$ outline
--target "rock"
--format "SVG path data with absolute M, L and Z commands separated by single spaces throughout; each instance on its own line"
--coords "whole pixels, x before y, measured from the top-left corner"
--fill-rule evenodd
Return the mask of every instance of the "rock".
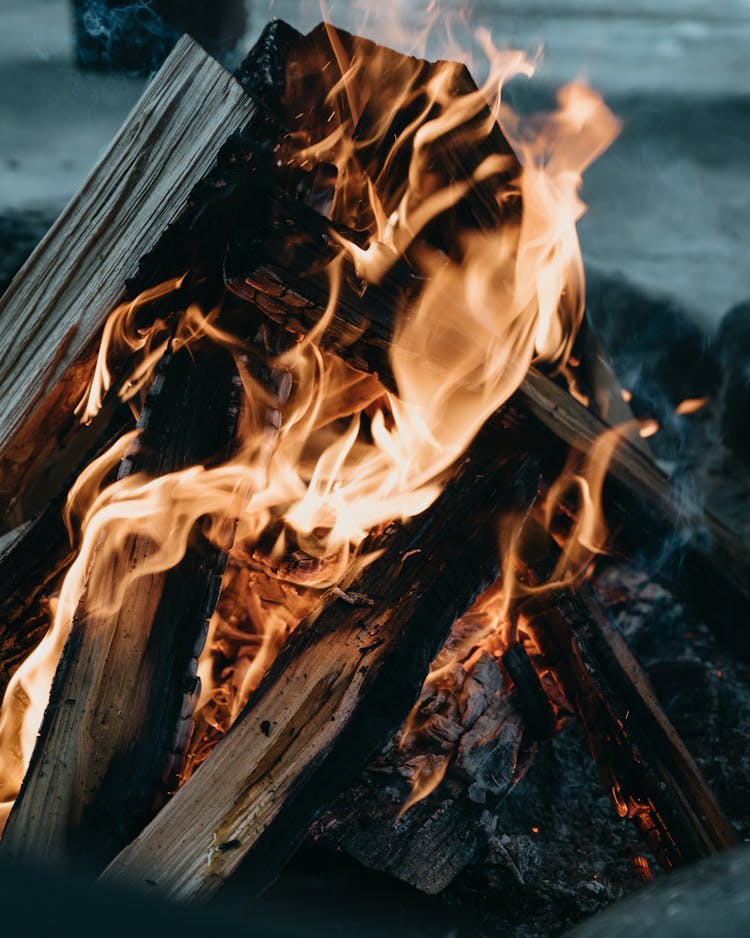
M 677 301 L 670 297 L 650 294 L 632 284 L 623 276 L 587 271 L 587 317 L 611 359 L 621 384 L 633 394 L 632 406 L 636 415 L 655 416 L 663 423 L 671 418 L 677 405 L 685 399 L 711 396 L 717 391 L 720 379 L 720 370 L 710 339 L 695 323 Z
M 724 938 L 743 938 L 750 933 L 750 847 L 743 847 L 708 859 L 676 872 L 599 914 L 568 934 L 568 938 L 630 938 L 634 933 L 644 938 L 704 938 L 719 934 Z
M 25 211 L 17 211 L 7 210 L 0 215 L 0 296 L 4 293 L 13 277 L 48 230 L 58 213 L 52 209 L 32 209 Z

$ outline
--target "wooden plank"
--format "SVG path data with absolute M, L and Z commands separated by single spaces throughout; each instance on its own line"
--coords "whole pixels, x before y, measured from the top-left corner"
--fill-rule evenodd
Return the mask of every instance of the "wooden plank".
M 97 334 L 107 315 L 122 296 L 126 279 L 134 275 L 141 260 L 183 208 L 192 188 L 212 166 L 225 139 L 249 121 L 257 108 L 236 80 L 188 37 L 182 38 L 164 64 L 85 183 L 18 274 L 0 302 L 0 346 L 5 350 L 0 364 L 0 518 L 6 516 L 21 487 L 76 424 L 71 413 L 88 380 Z

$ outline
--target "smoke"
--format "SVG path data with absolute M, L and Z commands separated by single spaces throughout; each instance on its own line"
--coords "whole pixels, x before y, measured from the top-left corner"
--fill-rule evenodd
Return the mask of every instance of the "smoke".
M 111 69 L 143 74 L 147 74 L 156 69 L 171 50 L 179 37 L 179 31 L 166 24 L 149 0 L 121 4 L 103 0 L 76 0 L 74 7 L 74 22 L 77 44 L 77 64 L 84 69 L 107 70 Z

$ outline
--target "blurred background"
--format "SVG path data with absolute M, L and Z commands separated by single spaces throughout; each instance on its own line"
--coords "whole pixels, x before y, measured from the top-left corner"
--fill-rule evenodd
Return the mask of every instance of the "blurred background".
M 530 96 L 545 104 L 556 86 L 581 77 L 589 81 L 625 121 L 620 141 L 587 173 L 583 196 L 591 208 L 579 228 L 587 264 L 605 272 L 621 271 L 636 286 L 671 294 L 702 327 L 712 332 L 728 307 L 750 296 L 750 267 L 744 258 L 750 237 L 750 70 L 746 66 L 750 40 L 750 0 L 720 0 L 712 4 L 691 0 L 476 0 L 470 13 L 459 0 L 445 0 L 437 7 L 428 0 L 373 4 L 332 2 L 333 22 L 409 51 L 423 51 L 419 36 L 430 19 L 427 9 L 451 15 L 457 41 L 466 49 L 477 26 L 488 26 L 496 43 L 545 53 Z M 37 227 L 52 219 L 77 188 L 141 92 L 150 69 L 180 31 L 187 30 L 230 66 L 248 49 L 269 17 L 279 16 L 305 31 L 322 18 L 317 0 L 149 0 L 0 0 L 0 223 L 11 212 L 16 241 L 25 237 L 15 222 L 15 213 L 33 211 Z M 426 48 L 433 57 L 445 52 L 444 31 L 437 25 Z M 0 252 L 15 249 L 0 232 Z

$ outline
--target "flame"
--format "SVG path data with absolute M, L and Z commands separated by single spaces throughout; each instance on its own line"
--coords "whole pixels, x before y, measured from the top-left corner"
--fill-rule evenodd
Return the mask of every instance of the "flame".
M 445 695 L 454 694 L 458 675 L 469 673 L 478 656 L 484 652 L 499 661 L 514 641 L 521 641 L 535 668 L 555 713 L 558 728 L 573 710 L 566 698 L 560 680 L 549 665 L 537 641 L 533 622 L 527 619 L 517 601 L 525 598 L 575 588 L 592 574 L 594 559 L 607 552 L 609 531 L 602 505 L 603 487 L 611 460 L 619 443 L 638 429 L 638 422 L 633 422 L 603 431 L 584 458 L 572 451 L 561 474 L 549 488 L 540 506 L 535 506 L 528 517 L 508 518 L 502 536 L 501 554 L 505 559 L 500 578 L 480 596 L 469 611 L 455 623 L 448 641 L 433 661 L 421 694 L 400 730 L 400 746 L 405 747 L 415 735 L 429 740 L 432 714 L 422 712 L 428 688 L 439 687 Z M 446 774 L 460 745 L 457 739 L 446 753 L 415 759 L 409 794 L 397 816 L 397 822 L 414 806 L 438 788 Z M 560 548 L 554 567 L 543 582 L 537 582 L 525 555 L 525 539 L 530 520 L 538 523 L 543 531 L 551 533 Z M 561 530 L 560 515 L 567 522 Z
M 198 667 L 203 684 L 197 715 L 199 726 L 186 774 L 193 770 L 235 718 L 288 634 L 369 559 L 360 547 L 369 533 L 428 509 L 438 495 L 448 471 L 484 423 L 515 392 L 533 361 L 562 368 L 568 360 L 583 311 L 583 272 L 575 225 L 585 209 L 579 195 L 582 171 L 615 137 L 619 125 L 598 96 L 579 83 L 560 91 L 558 112 L 527 118 L 516 117 L 501 95 L 512 76 L 533 76 L 534 63 L 521 53 L 497 50 L 485 32 L 477 37 L 489 60 L 489 76 L 480 89 L 467 88 L 462 67 L 449 62 L 427 68 L 411 59 L 386 81 L 393 55 L 385 50 L 374 60 L 370 43 L 348 43 L 329 26 L 330 60 L 308 66 L 329 84 L 310 128 L 302 118 L 283 147 L 287 165 L 309 169 L 334 166 L 335 184 L 328 214 L 339 251 L 327 267 L 330 287 L 325 315 L 305 339 L 269 356 L 268 375 L 257 370 L 258 343 L 237 335 L 225 322 L 223 302 L 206 311 L 196 300 L 188 272 L 155 286 L 116 308 L 107 320 L 91 384 L 76 410 L 83 423 L 93 419 L 109 392 L 131 402 L 136 414 L 164 351 L 214 342 L 231 352 L 242 386 L 241 418 L 233 457 L 219 466 L 194 466 L 153 479 L 140 473 L 105 483 L 134 440 L 129 434 L 84 473 L 70 492 L 65 516 L 79 552 L 63 583 L 48 635 L 12 678 L 0 712 L 0 799 L 7 807 L 16 795 L 31 755 L 57 663 L 75 617 L 113 628 L 127 592 L 180 562 L 191 530 L 199 522 L 213 543 L 226 546 L 228 529 L 236 531 L 224 587 Z M 353 270 L 367 287 L 387 279 L 401 262 L 411 266 L 420 289 L 406 295 L 389 354 L 395 392 L 322 350 L 321 341 L 336 312 L 342 281 Z M 432 243 L 434 225 L 478 193 L 486 210 L 483 224 L 452 225 L 450 243 Z M 566 570 L 581 568 L 603 539 L 599 526 L 580 521 L 565 559 Z M 582 504 L 595 501 L 602 479 L 584 472 L 576 483 Z M 429 776 L 416 772 L 424 792 L 448 765 Z M 137 543 L 136 564 L 118 562 Z M 505 621 L 508 590 L 499 602 L 499 621 Z M 341 233 L 344 225 L 359 232 L 357 240 Z M 498 145 L 497 124 L 511 145 Z M 493 625 L 484 640 L 500 633 Z
M 705 407 L 709 400 L 709 398 L 704 397 L 702 398 L 692 398 L 683 400 L 676 408 L 675 411 L 678 415 L 690 415 L 699 411 Z

